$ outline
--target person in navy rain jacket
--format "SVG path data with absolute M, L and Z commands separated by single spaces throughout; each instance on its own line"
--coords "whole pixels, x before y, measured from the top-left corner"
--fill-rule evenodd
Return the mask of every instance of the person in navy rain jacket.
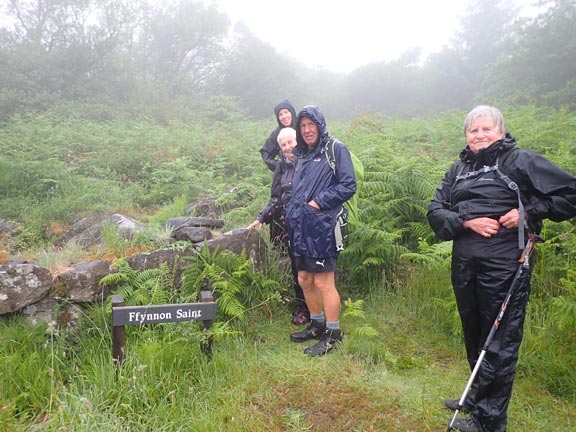
M 327 145 L 331 142 L 324 116 L 318 106 L 306 106 L 297 115 L 297 146 L 293 152 L 297 157 L 293 182 L 292 197 L 286 211 L 286 221 L 290 243 L 292 247 L 299 280 L 310 313 L 311 323 L 305 330 L 290 334 L 293 342 L 305 342 L 309 340 L 319 340 L 316 344 L 305 349 L 305 353 L 311 356 L 321 356 L 333 350 L 342 339 L 339 320 L 340 306 L 340 297 L 335 284 L 335 274 L 338 255 L 334 230 L 338 214 L 344 202 L 353 196 L 356 191 L 356 181 L 351 156 L 345 145 L 337 141 L 334 142 L 335 172 L 331 167 L 326 156 Z

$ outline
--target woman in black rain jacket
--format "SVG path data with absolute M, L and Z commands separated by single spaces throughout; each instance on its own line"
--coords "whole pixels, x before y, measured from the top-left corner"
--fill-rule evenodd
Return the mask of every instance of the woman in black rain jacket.
M 274 112 L 278 125 L 271 133 L 261 148 L 260 152 L 263 160 L 267 166 L 272 171 L 274 171 L 279 160 L 278 157 L 281 157 L 280 151 L 277 139 L 280 130 L 286 127 L 290 127 L 295 128 L 296 120 L 296 111 L 292 104 L 288 100 L 284 100 L 274 107 Z
M 558 167 L 541 155 L 517 148 L 515 139 L 506 132 L 502 115 L 495 107 L 480 106 L 469 112 L 464 124 L 464 133 L 468 144 L 442 180 L 429 207 L 428 220 L 436 235 L 444 240 L 453 240 L 452 269 L 452 283 L 461 320 L 469 366 L 473 368 L 500 307 L 514 278 L 526 235 L 531 232 L 539 232 L 543 218 L 562 221 L 576 216 L 576 178 Z M 502 432 L 506 430 L 507 414 L 523 331 L 525 312 L 530 290 L 530 274 L 513 296 L 492 343 L 489 347 L 463 408 L 471 416 L 455 419 L 454 429 L 464 431 Z M 458 399 L 447 399 L 444 404 L 455 411 Z

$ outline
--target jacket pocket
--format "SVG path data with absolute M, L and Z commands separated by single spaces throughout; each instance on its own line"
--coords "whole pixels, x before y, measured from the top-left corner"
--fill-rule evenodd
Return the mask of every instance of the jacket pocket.
M 334 256 L 336 248 L 334 241 L 334 229 L 333 216 L 331 211 L 323 211 L 315 208 L 309 205 L 305 205 L 303 209 L 301 222 L 302 230 L 302 240 L 305 252 L 302 252 L 307 256 L 317 258 Z

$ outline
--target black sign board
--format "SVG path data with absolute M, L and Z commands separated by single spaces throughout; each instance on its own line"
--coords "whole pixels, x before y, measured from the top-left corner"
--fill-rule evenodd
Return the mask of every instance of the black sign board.
M 186 303 L 184 304 L 150 305 L 146 306 L 135 306 L 137 307 L 125 306 L 113 307 L 112 320 L 113 326 L 136 325 L 186 321 L 194 321 L 201 320 L 203 321 L 214 320 L 216 316 L 216 303 Z

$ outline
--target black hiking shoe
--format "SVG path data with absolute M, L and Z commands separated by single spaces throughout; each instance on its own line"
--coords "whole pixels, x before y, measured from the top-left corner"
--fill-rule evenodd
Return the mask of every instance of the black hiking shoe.
M 316 321 L 311 321 L 311 323 L 306 329 L 291 334 L 290 339 L 295 342 L 303 342 L 314 339 L 320 339 L 326 330 L 325 323 L 320 323 Z
M 310 356 L 321 356 L 326 354 L 332 351 L 338 344 L 342 342 L 343 337 L 343 333 L 339 330 L 332 330 L 326 329 L 320 340 L 314 345 L 305 349 L 304 353 Z
M 482 430 L 477 424 L 473 417 L 466 417 L 462 418 L 457 418 L 454 422 L 452 426 L 452 430 L 463 432 L 482 432 Z
M 454 399 L 448 398 L 450 399 L 445 399 L 444 403 L 445 407 L 452 411 L 456 411 L 458 408 L 459 399 Z M 459 412 L 465 413 L 469 413 L 471 411 L 469 407 L 467 407 L 466 402 L 462 408 L 461 408 Z

